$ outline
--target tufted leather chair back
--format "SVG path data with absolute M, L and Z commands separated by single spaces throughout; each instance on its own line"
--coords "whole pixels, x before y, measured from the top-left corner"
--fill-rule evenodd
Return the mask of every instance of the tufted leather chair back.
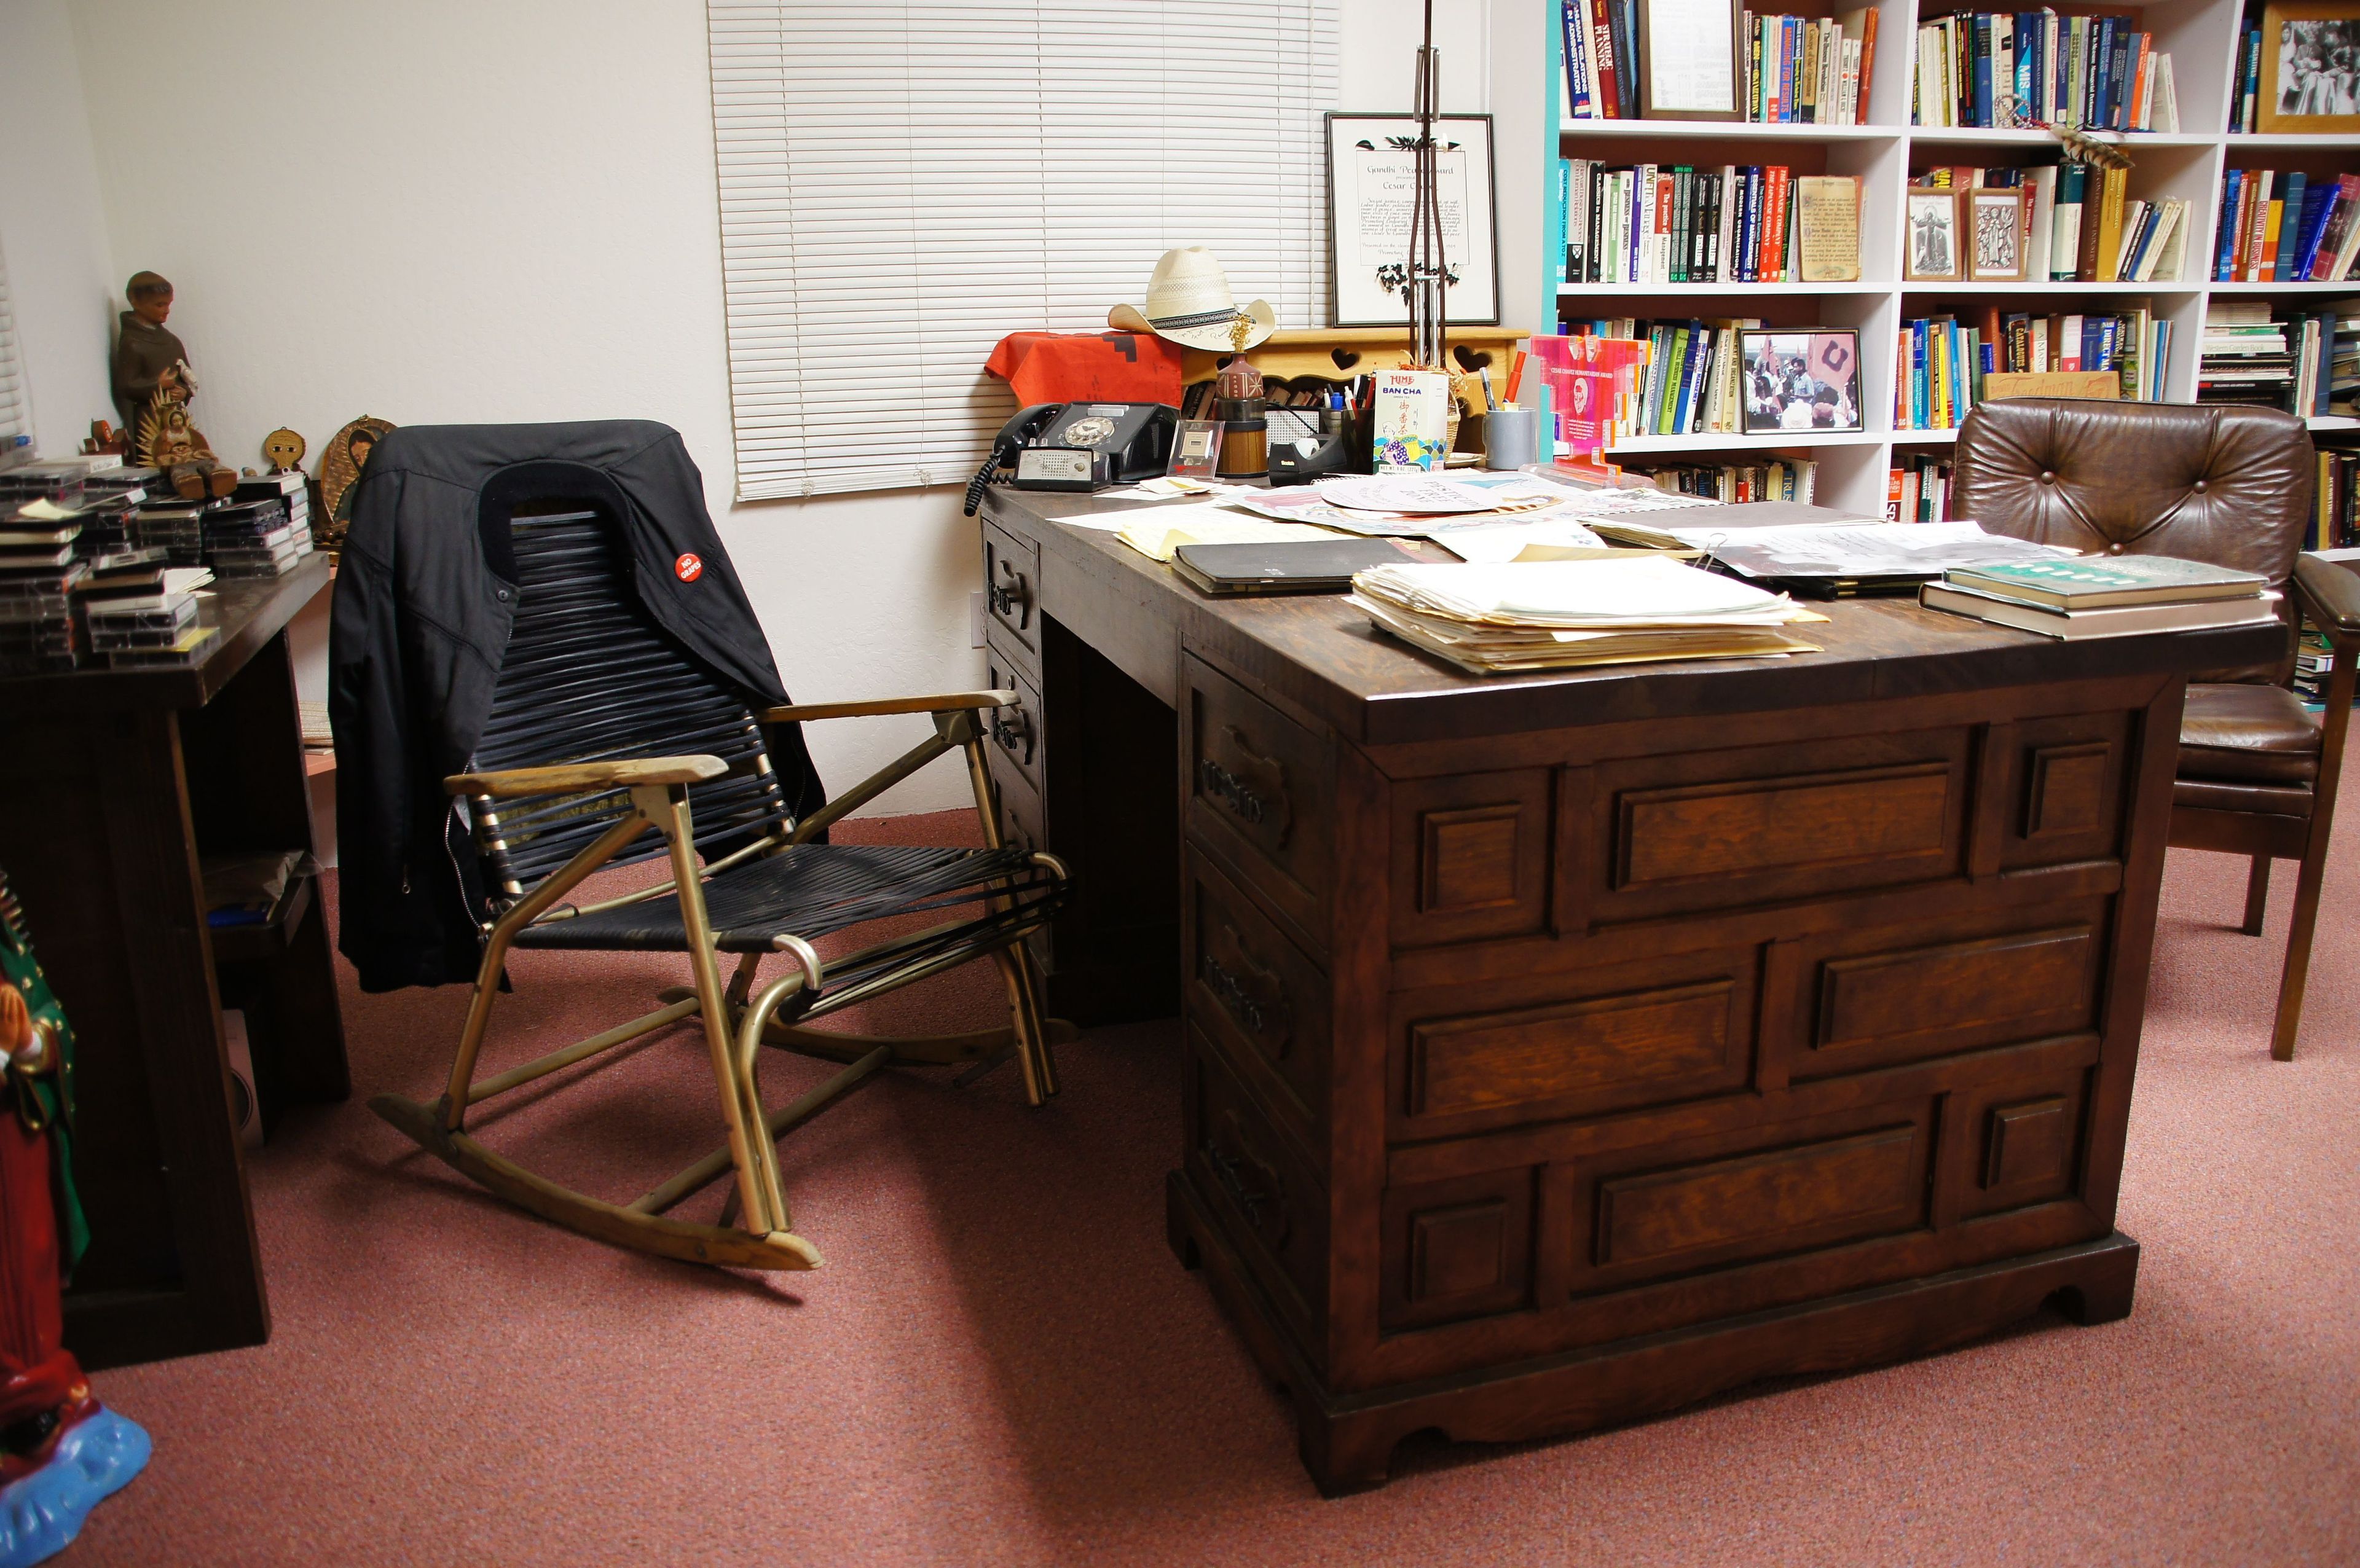
M 2097 553 L 2168 555 L 2264 573 L 2281 589 L 2290 575 L 2311 523 L 2316 452 L 2303 421 L 2267 408 L 2053 398 L 2011 398 L 1977 407 L 1967 419 L 1957 443 L 1950 511 L 1994 532 Z M 2285 682 L 2292 670 L 2291 611 L 2288 656 L 2274 665 L 2202 673 L 2196 681 Z

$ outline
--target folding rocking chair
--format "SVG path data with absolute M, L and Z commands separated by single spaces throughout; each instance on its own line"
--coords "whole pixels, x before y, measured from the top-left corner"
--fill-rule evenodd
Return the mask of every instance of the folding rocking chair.
M 512 519 L 519 602 L 486 727 L 468 770 L 444 782 L 464 804 L 494 913 L 447 1089 L 432 1105 L 382 1094 L 371 1108 L 424 1148 L 499 1196 L 586 1236 L 676 1259 L 769 1269 L 816 1269 L 822 1256 L 792 1228 L 773 1141 L 887 1064 L 1017 1062 L 1032 1105 L 1056 1093 L 1039 981 L 1023 941 L 1065 902 L 1067 874 L 1053 857 L 1002 844 L 978 713 L 1014 703 L 1012 691 L 787 707 L 759 714 L 655 622 L 635 593 L 628 553 L 602 513 L 571 512 Z M 720 1098 L 727 1144 L 633 1201 L 614 1203 L 560 1186 L 489 1150 L 465 1129 L 469 1107 L 690 1018 L 699 1019 Z M 479 1079 L 475 1073 L 488 1018 L 511 949 L 672 952 L 687 956 L 692 985 L 661 994 L 659 1009 L 535 1060 Z M 760 724 L 929 713 L 935 735 L 821 810 L 794 821 L 773 775 Z M 808 1027 L 822 1016 L 982 956 L 998 964 L 1010 997 L 1011 1028 L 959 1036 L 894 1038 L 840 1035 Z M 832 845 L 813 841 L 832 823 L 953 749 L 965 752 L 986 849 Z M 764 1112 L 755 1062 L 764 1042 L 848 1063 L 838 1075 L 779 1110 Z M 597 867 L 668 855 L 672 877 L 660 885 L 595 903 L 560 901 Z M 959 909 L 947 920 L 823 961 L 814 940 L 878 919 Z M 736 1182 L 717 1225 L 668 1218 L 668 1211 L 729 1171 Z M 759 965 L 765 955 L 784 954 L 787 970 L 755 992 Z M 717 967 L 721 953 L 738 956 L 726 990 Z

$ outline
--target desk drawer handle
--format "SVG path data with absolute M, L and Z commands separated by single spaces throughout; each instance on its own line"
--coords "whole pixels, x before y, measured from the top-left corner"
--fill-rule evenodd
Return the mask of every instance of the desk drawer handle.
M 1011 620 L 1021 631 L 1029 620 L 1031 599 L 1028 576 L 1019 572 L 1003 557 L 999 561 L 999 571 L 1004 581 L 988 585 L 987 591 L 993 612 L 1001 618 Z
M 1275 1055 L 1284 1060 L 1291 1045 L 1291 1010 L 1286 1003 L 1284 981 L 1277 974 L 1258 964 L 1247 954 L 1241 939 L 1231 926 L 1221 926 L 1213 943 L 1221 951 L 1206 953 L 1201 963 L 1206 985 L 1234 1021 L 1250 1035 L 1269 1040 Z
M 1274 1250 L 1284 1247 L 1291 1230 L 1283 1179 L 1275 1167 L 1250 1149 L 1242 1120 L 1235 1109 L 1225 1112 L 1218 1128 L 1202 1141 L 1202 1151 L 1217 1181 L 1254 1231 Z
M 1207 756 L 1199 761 L 1199 779 L 1206 793 L 1223 803 L 1240 822 L 1262 831 L 1275 845 L 1284 846 L 1291 825 L 1283 764 L 1276 759 L 1255 754 L 1238 727 L 1229 724 L 1222 729 L 1238 766 L 1234 769 Z
M 1021 761 L 1029 760 L 1031 750 L 1031 726 L 1028 715 L 1021 708 L 1014 710 L 1015 717 L 1012 723 L 995 713 L 989 728 L 989 736 L 1005 751 Z

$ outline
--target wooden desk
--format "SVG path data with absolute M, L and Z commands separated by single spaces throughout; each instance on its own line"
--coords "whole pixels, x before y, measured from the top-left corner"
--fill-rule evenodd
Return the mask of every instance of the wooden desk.
M 1382 637 L 1338 598 L 1210 601 L 1104 534 L 1055 524 L 1088 502 L 995 490 L 983 526 L 994 684 L 1015 684 L 1029 705 L 996 759 L 1010 830 L 1069 859 L 1081 897 L 1046 942 L 1054 1002 L 1093 1018 L 1160 1007 L 1178 984 L 1186 1058 L 1183 1159 L 1169 1181 L 1169 1229 L 1296 1405 L 1303 1462 L 1328 1491 L 1379 1484 L 1399 1438 L 1429 1427 L 1459 1439 L 1515 1440 L 1631 1420 L 1771 1375 L 1859 1367 L 1968 1341 L 2058 1300 L 2084 1323 L 2129 1311 L 2138 1248 L 2112 1224 L 2140 1030 L 2185 673 L 2267 659 L 2280 639 L 2251 629 L 2061 644 L 1882 600 L 1834 604 L 1820 656 L 1476 680 Z
M 0 681 L 0 856 L 20 897 L 41 961 L 77 1031 L 77 1173 L 94 1238 L 65 1300 L 66 1345 L 91 1368 L 263 1342 L 269 1315 L 227 1080 L 221 1007 L 245 1009 L 266 1127 L 292 1102 L 342 1100 L 350 1090 L 325 917 L 305 880 L 263 926 L 209 931 L 198 868 L 198 852 L 313 848 L 297 703 L 284 627 L 330 581 L 323 556 L 273 582 L 228 581 L 201 602 L 201 617 L 224 631 L 212 654 L 194 669 L 75 673 Z

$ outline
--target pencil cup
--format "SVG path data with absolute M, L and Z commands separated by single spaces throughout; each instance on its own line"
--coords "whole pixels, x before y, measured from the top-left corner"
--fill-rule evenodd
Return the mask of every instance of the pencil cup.
M 1510 472 L 1538 462 L 1539 409 L 1524 408 L 1502 407 L 1491 409 L 1484 417 L 1485 467 L 1494 472 Z

